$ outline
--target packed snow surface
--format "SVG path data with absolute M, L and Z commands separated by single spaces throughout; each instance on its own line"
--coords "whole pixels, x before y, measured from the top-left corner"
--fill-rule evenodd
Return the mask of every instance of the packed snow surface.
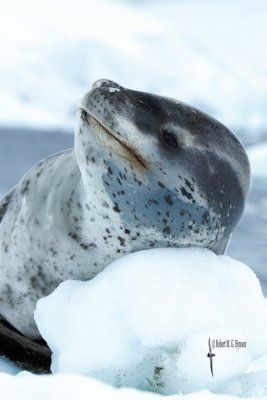
M 109 265 L 104 271 L 88 282 L 70 281 L 63 282 L 51 295 L 38 301 L 35 316 L 40 332 L 52 350 L 52 373 L 78 373 L 98 379 L 114 386 L 127 386 L 167 394 L 187 393 L 208 389 L 216 393 L 227 393 L 244 396 L 248 393 L 252 395 L 266 394 L 267 362 L 261 362 L 260 367 L 249 369 L 253 362 L 267 354 L 267 308 L 258 279 L 248 266 L 227 256 L 218 256 L 206 249 L 157 249 L 142 251 L 123 257 Z M 214 377 L 211 375 L 208 342 L 211 338 Z M 250 385 L 250 377 L 257 385 Z
M 0 374 L 0 398 L 11 400 L 34 400 L 38 399 L 43 400 L 118 400 L 165 400 L 166 397 L 164 397 L 154 393 L 144 392 L 128 388 L 117 389 L 95 380 L 91 378 L 74 375 L 40 376 L 36 376 L 29 374 L 22 373 L 17 377 L 12 377 L 4 374 Z M 213 394 L 205 390 L 200 392 L 189 394 L 185 396 L 179 395 L 175 395 L 166 398 L 171 400 L 238 400 L 238 398 L 227 395 L 219 395 Z M 260 400 L 258 397 L 250 397 L 251 400 L 255 399 Z M 263 398 L 267 399 L 267 396 Z

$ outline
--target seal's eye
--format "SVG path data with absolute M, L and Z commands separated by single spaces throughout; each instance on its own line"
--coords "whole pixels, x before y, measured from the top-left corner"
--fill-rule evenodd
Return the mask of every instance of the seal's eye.
M 162 139 L 166 147 L 168 147 L 170 149 L 174 150 L 178 148 L 178 143 L 176 138 L 173 134 L 168 131 L 164 130 L 162 135 Z

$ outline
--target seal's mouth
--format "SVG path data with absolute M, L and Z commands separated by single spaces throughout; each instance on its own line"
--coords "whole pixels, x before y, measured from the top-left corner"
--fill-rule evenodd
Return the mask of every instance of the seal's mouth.
M 143 157 L 139 155 L 135 149 L 131 145 L 124 142 L 120 136 L 120 138 L 106 126 L 95 117 L 82 107 L 80 107 L 81 115 L 83 120 L 89 122 L 89 119 L 95 127 L 99 137 L 106 147 L 110 147 L 110 145 L 113 141 L 112 150 L 117 155 L 128 160 L 128 161 L 138 165 L 144 169 L 147 169 L 147 164 Z

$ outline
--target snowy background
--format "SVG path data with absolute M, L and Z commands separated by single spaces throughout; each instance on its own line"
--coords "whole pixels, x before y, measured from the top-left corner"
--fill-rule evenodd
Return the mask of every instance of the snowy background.
M 252 164 L 253 182 L 250 197 L 243 217 L 233 235 L 228 253 L 237 259 L 246 262 L 257 274 L 267 295 L 267 78 L 267 0 L 168 0 L 164 1 L 82 0 L 50 0 L 35 2 L 31 0 L 8 0 L 1 5 L 0 28 L 0 196 L 9 190 L 27 170 L 31 165 L 47 155 L 73 145 L 74 116 L 80 99 L 96 79 L 109 78 L 127 87 L 177 98 L 200 107 L 235 131 L 247 148 Z

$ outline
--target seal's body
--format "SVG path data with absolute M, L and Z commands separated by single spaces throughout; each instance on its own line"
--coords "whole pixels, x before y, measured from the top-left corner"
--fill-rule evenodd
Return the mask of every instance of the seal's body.
M 28 172 L 17 186 L 2 202 L 0 208 L 1 223 L 0 228 L 0 315 L 24 335 L 36 339 L 39 335 L 33 316 L 36 300 L 50 293 L 61 281 L 68 279 L 89 280 L 104 269 L 110 262 L 124 254 L 147 248 L 174 246 L 180 247 L 197 246 L 206 247 L 220 254 L 224 252 L 230 235 L 242 213 L 250 184 L 250 176 L 248 160 L 243 147 L 235 136 L 223 125 L 198 109 L 171 99 L 125 89 L 111 81 L 103 80 L 96 82 L 83 100 L 78 114 L 75 135 L 75 150 L 57 154 L 40 162 Z

